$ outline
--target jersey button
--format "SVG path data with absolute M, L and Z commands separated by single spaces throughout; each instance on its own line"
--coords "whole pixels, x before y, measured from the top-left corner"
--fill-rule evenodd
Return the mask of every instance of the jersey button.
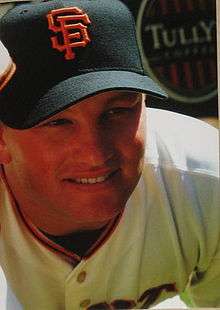
M 91 302 L 91 300 L 90 299 L 86 299 L 84 300 L 80 303 L 80 307 L 83 308 L 85 308 L 89 306 Z
M 77 282 L 82 283 L 85 281 L 86 277 L 86 275 L 87 275 L 85 271 L 82 271 L 82 272 L 78 274 L 77 278 Z

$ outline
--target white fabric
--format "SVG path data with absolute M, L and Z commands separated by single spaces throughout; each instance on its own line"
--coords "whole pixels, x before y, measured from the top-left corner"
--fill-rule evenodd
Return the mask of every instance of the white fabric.
M 220 225 L 218 158 L 219 147 L 217 130 L 198 120 L 171 112 L 153 109 L 147 109 L 148 120 L 147 125 L 148 139 L 145 168 L 139 183 L 127 204 L 124 214 L 114 232 L 102 246 L 87 260 L 83 260 L 74 268 L 61 257 L 40 243 L 27 229 L 16 209 L 12 207 L 12 202 L 3 184 L 1 190 L 1 205 L 0 262 L 10 286 L 25 310 L 61 310 L 80 309 L 80 304 L 87 300 L 89 305 L 104 303 L 113 305 L 115 300 L 130 300 L 134 302 L 133 308 L 152 306 L 168 298 L 182 293 L 186 288 L 194 306 L 203 307 L 220 307 L 220 251 L 219 247 Z M 78 274 L 85 271 L 87 276 L 82 284 L 77 281 Z M 163 286 L 154 303 L 150 301 L 158 288 Z M 147 291 L 145 298 L 141 302 L 139 298 Z M 7 310 L 18 310 L 9 306 Z M 190 278 L 194 284 L 190 286 Z
M 2 75 L 6 73 L 5 72 L 8 68 L 11 63 L 12 63 L 11 59 L 7 50 L 4 46 L 0 40 L 0 79 Z

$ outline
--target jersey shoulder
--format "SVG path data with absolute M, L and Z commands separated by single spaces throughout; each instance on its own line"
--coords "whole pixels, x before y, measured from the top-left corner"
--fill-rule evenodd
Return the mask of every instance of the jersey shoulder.
M 147 129 L 147 145 L 146 156 L 147 162 L 164 166 L 172 166 L 184 170 L 208 174 L 219 177 L 219 131 L 214 127 L 202 121 L 195 118 L 180 114 L 164 110 L 148 108 L 146 109 Z

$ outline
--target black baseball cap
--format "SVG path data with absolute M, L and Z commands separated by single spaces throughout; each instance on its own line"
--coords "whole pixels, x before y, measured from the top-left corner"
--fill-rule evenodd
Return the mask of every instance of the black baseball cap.
M 8 50 L 16 66 L 16 72 L 0 94 L 0 120 L 11 128 L 24 129 L 32 127 L 51 116 L 75 104 L 81 100 L 104 91 L 117 90 L 126 90 L 142 92 L 161 98 L 166 98 L 166 94 L 144 71 L 137 43 L 134 19 L 128 8 L 121 2 L 117 0 L 46 0 L 29 3 L 19 4 L 9 11 L 0 21 L 0 39 Z

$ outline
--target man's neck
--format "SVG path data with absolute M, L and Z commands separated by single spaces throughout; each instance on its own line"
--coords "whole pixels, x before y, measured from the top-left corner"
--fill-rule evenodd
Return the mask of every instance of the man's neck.
M 71 251 L 80 256 L 84 256 L 86 253 L 91 247 L 99 238 L 105 229 L 106 225 L 104 227 L 94 230 L 88 230 L 76 232 L 60 236 L 56 236 L 46 233 L 41 230 L 42 232 L 47 238 L 60 245 L 64 248 Z

